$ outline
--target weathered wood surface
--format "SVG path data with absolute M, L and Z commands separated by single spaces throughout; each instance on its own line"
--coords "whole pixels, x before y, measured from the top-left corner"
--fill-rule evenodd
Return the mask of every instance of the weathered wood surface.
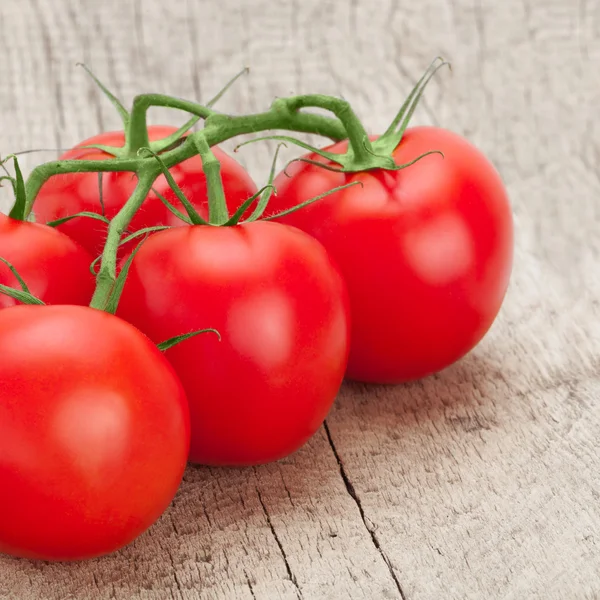
M 247 111 L 265 107 L 275 95 L 313 91 L 340 94 L 352 101 L 374 132 L 386 125 L 403 96 L 437 53 L 452 60 L 454 73 L 440 73 L 429 89 L 416 122 L 439 123 L 469 136 L 499 166 L 514 204 L 517 249 L 513 282 L 501 317 L 481 346 L 456 366 L 417 384 L 394 387 L 345 386 L 325 428 L 301 452 L 278 464 L 240 471 L 190 468 L 174 504 L 157 525 L 127 549 L 109 558 L 73 565 L 39 564 L 0 556 L 0 598 L 13 600 L 116 599 L 433 599 L 600 599 L 600 260 L 600 125 L 597 116 L 600 103 L 600 3 L 589 0 L 423 0 L 185 1 L 131 0 L 0 0 L 0 152 L 68 146 L 102 129 L 119 127 L 118 118 L 75 63 L 85 60 L 116 93 L 129 101 L 137 91 L 158 91 L 205 100 L 245 64 L 253 70 L 220 104 L 222 110 Z M 240 155 L 258 179 L 267 171 L 272 149 L 253 145 Z M 157 112 L 153 118 L 181 124 L 183 116 Z M 25 166 L 57 154 L 28 155 Z M 9 207 L 4 188 L 0 208 Z

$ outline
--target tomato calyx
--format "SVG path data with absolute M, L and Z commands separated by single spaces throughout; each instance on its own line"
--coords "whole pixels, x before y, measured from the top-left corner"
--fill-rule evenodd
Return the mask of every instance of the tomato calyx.
M 291 136 L 277 135 L 262 136 L 239 144 L 235 149 L 237 151 L 240 147 L 260 141 L 273 140 L 292 143 L 310 152 L 324 160 L 315 160 L 303 157 L 292 160 L 309 163 L 331 171 L 346 173 L 352 173 L 373 170 L 383 170 L 398 171 L 406 168 L 430 154 L 439 154 L 443 157 L 443 153 L 437 149 L 422 154 L 410 162 L 398 165 L 392 155 L 400 143 L 428 83 L 439 69 L 450 64 L 437 56 L 414 87 L 385 133 L 372 141 L 367 134 L 363 126 L 346 101 L 313 95 L 293 99 L 296 105 L 309 106 L 328 109 L 335 113 L 346 128 L 348 135 L 348 150 L 344 153 L 336 153 L 317 148 Z
M 161 352 L 165 352 L 180 343 L 198 335 L 208 333 L 212 333 L 217 336 L 219 341 L 222 341 L 222 338 L 220 334 L 216 329 L 212 328 L 205 328 L 188 333 L 176 336 L 168 339 L 156 345 Z
M 13 219 L 23 221 L 27 220 L 27 209 L 25 185 L 24 179 L 19 164 L 16 154 L 11 154 L 0 162 L 1 166 L 6 173 L 6 175 L 0 177 L 0 181 L 4 180 L 8 180 L 12 185 L 15 198 L 15 202 L 8 216 Z M 15 174 L 14 178 L 6 168 L 5 163 L 12 159 L 13 161 Z
M 451 64 L 440 57 L 436 57 L 414 87 L 385 133 L 372 143 L 375 152 L 390 155 L 393 153 L 401 141 L 405 132 L 427 86 L 430 81 L 433 77 L 442 67 L 447 66 L 451 71 Z
M 219 226 L 234 226 L 259 220 L 273 220 L 296 211 L 333 193 L 354 185 L 363 185 L 358 181 L 337 187 L 287 210 L 265 217 L 263 215 L 273 194 L 276 190 L 273 184 L 276 171 L 277 160 L 280 149 L 283 144 L 278 144 L 272 163 L 268 183 L 250 197 L 230 216 L 228 211 L 220 173 L 220 164 L 205 140 L 201 135 L 195 134 L 194 140 L 203 165 L 203 170 L 207 180 L 209 215 L 208 221 L 201 217 L 187 198 L 171 174 L 159 155 L 148 149 L 141 149 L 139 153 L 152 156 L 156 159 L 169 185 L 186 210 L 187 217 L 170 204 L 164 197 L 159 195 L 160 198 L 174 214 L 190 225 Z M 249 217 L 242 219 L 253 204 L 257 205 Z

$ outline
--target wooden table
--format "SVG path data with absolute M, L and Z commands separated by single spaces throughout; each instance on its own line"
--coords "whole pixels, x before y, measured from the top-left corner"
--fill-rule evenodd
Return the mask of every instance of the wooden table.
M 359 599 L 524 599 L 567 600 L 600 598 L 600 305 L 600 118 L 600 2 L 545 0 L 373 0 L 333 1 L 199 0 L 160 2 L 156 0 L 0 0 L 0 152 L 67 147 L 101 130 L 119 128 L 119 118 L 75 62 L 84 60 L 123 100 L 147 90 L 206 100 L 244 65 L 252 69 L 220 103 L 220 110 L 236 112 L 261 110 L 277 95 L 317 91 L 341 95 L 351 101 L 372 131 L 381 131 L 430 60 L 439 53 L 453 61 L 454 72 L 439 72 L 414 120 L 442 125 L 468 136 L 496 163 L 513 201 L 517 237 L 514 278 L 501 316 L 482 344 L 457 365 L 423 381 L 398 387 L 345 386 L 325 426 L 303 450 L 278 464 L 243 470 L 189 468 L 173 506 L 151 530 L 122 552 L 100 560 L 70 565 L 34 563 L 0 556 L 0 598 L 13 600 L 120 599 Z M 239 153 L 258 181 L 264 181 L 274 147 L 258 144 Z M 155 111 L 153 122 L 183 123 L 184 115 Z M 48 152 L 25 157 L 25 167 L 57 156 Z M 0 208 L 7 210 L 9 199 L 4 187 Z

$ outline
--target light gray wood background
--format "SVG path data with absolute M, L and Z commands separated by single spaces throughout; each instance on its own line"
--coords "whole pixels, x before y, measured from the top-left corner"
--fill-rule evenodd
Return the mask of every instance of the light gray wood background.
M 372 132 L 381 131 L 430 60 L 438 53 L 453 61 L 453 73 L 441 72 L 430 88 L 414 122 L 439 124 L 470 137 L 493 160 L 503 175 L 513 203 L 517 238 L 514 278 L 500 318 L 482 344 L 456 366 L 413 385 L 390 387 L 345 386 L 324 428 L 304 449 L 278 464 L 246 470 L 190 468 L 172 507 L 151 530 L 124 551 L 107 558 L 75 565 L 45 564 L 0 557 L 0 599 L 119 599 L 406 599 L 600 599 L 600 376 L 600 181 L 598 166 L 600 155 L 600 3 L 593 0 L 338 0 L 188 0 L 102 0 L 0 0 L 0 152 L 66 147 L 101 130 L 119 127 L 118 118 L 75 62 L 84 60 L 127 103 L 136 92 L 156 91 L 205 100 L 244 65 L 252 70 L 218 106 L 224 111 L 253 111 L 267 106 L 274 96 L 300 92 L 334 93 L 351 100 Z M 258 180 L 267 172 L 272 148 L 256 145 L 243 150 L 240 156 Z M 183 115 L 155 112 L 152 120 L 183 123 Z M 51 152 L 26 157 L 25 166 L 57 156 Z M 9 207 L 5 187 L 0 208 Z

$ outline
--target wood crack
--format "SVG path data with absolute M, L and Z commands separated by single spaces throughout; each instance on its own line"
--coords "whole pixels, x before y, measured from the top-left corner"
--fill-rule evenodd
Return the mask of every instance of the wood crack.
M 274 527 L 269 513 L 258 487 L 256 489 L 257 495 L 268 525 L 275 541 L 281 553 L 286 569 L 289 578 L 295 587 L 297 597 L 301 600 L 303 595 L 297 581 L 296 577 L 293 572 L 285 551 L 278 535 Z
M 256 594 L 255 594 L 251 579 L 250 578 L 248 574 L 249 573 L 245 573 L 247 582 L 247 585 L 251 594 L 252 598 L 256 599 Z
M 364 509 L 353 485 L 348 476 L 337 450 L 327 423 L 325 420 L 324 428 L 333 453 L 338 464 L 339 470 L 347 491 L 357 506 L 361 519 L 371 538 L 372 542 L 386 565 L 398 592 L 402 600 L 409 600 L 405 594 L 398 578 L 394 570 L 390 560 L 382 547 L 376 534 L 374 527 L 367 518 Z

